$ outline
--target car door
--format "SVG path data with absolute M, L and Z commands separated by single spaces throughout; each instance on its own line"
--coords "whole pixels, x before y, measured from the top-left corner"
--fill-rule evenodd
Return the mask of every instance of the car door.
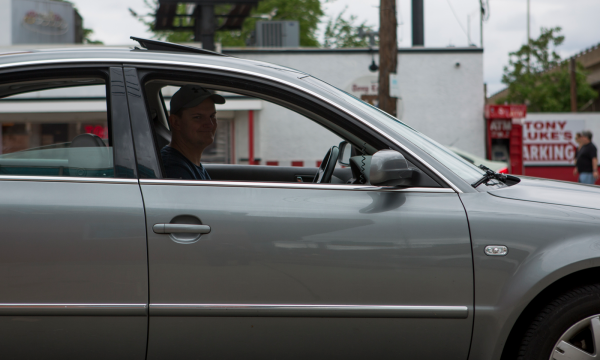
M 137 179 L 122 67 L 98 68 L 87 66 L 63 68 L 58 66 L 16 71 L 4 70 L 0 73 L 0 91 L 2 98 L 13 89 L 30 89 L 27 93 L 4 99 L 0 105 L 4 144 L 0 162 L 0 291 L 0 359 L 144 359 L 146 348 L 148 287 L 144 209 Z M 86 95 L 91 88 L 85 84 L 98 86 L 101 91 L 82 102 L 39 101 L 40 96 L 55 96 L 57 86 L 79 98 Z M 23 143 L 35 147 L 19 151 L 18 146 Z M 93 110 L 98 105 L 105 110 Z
M 169 180 L 158 178 L 140 180 L 146 213 L 150 285 L 149 359 L 174 358 L 375 358 L 430 359 L 465 359 L 468 353 L 473 317 L 473 278 L 470 242 L 466 215 L 457 194 L 452 189 L 443 187 L 385 188 L 362 185 L 269 182 Z M 135 141 L 136 152 L 148 155 L 145 160 L 138 157 L 138 164 L 149 161 L 145 168 L 160 168 L 151 164 L 155 147 L 149 135 Z M 129 105 L 142 110 L 131 116 L 134 134 L 151 133 L 147 112 L 141 106 Z M 143 87 L 132 70 L 126 84 L 134 91 Z M 145 101 L 140 97 L 129 97 L 130 101 Z

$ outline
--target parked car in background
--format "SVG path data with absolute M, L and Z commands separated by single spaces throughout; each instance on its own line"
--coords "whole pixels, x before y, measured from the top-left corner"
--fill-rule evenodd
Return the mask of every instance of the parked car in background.
M 34 51 L 0 57 L 0 120 L 14 152 L 0 155 L 0 357 L 4 359 L 263 359 L 447 359 L 451 360 L 550 359 L 593 359 L 600 349 L 600 187 L 506 175 L 483 170 L 444 147 L 395 118 L 307 74 L 272 64 L 233 58 L 195 48 L 138 38 L 141 48 Z M 164 175 L 160 149 L 170 142 L 169 112 L 161 90 L 189 84 L 275 104 L 290 110 L 290 117 L 281 117 L 281 136 L 298 137 L 307 149 L 314 145 L 315 131 L 285 133 L 285 124 L 303 120 L 332 135 L 319 168 L 230 164 L 204 164 L 212 181 L 171 180 Z M 49 114 L 36 124 L 11 114 L 25 103 L 19 94 L 89 87 L 100 89 L 96 102 L 74 103 L 82 112 L 103 108 L 92 124 L 78 123 L 78 114 Z
M 508 174 L 508 165 L 506 162 L 498 161 L 494 161 L 479 157 L 463 150 L 459 149 L 455 147 L 447 147 L 462 158 L 471 163 L 477 166 L 483 165 L 492 170 L 499 173 Z

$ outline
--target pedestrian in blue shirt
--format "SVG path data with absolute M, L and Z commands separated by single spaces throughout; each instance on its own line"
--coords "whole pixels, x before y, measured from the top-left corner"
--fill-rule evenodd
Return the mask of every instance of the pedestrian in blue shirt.
M 211 180 L 210 176 L 201 163 L 202 152 L 213 143 L 217 126 L 215 104 L 224 104 L 225 100 L 222 96 L 197 85 L 186 85 L 176 92 L 171 99 L 171 110 L 169 118 L 172 138 L 170 144 L 161 149 L 161 155 L 165 172 L 165 178 L 192 180 Z

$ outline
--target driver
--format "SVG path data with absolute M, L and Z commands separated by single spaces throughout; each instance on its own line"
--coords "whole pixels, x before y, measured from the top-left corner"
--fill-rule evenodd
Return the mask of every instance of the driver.
M 225 100 L 222 96 L 197 85 L 187 85 L 180 88 L 173 96 L 170 103 L 171 109 L 169 120 L 172 136 L 171 142 L 160 151 L 166 178 L 193 180 L 211 180 L 210 176 L 201 163 L 201 157 L 204 150 L 213 143 L 217 126 L 215 104 L 224 104 Z

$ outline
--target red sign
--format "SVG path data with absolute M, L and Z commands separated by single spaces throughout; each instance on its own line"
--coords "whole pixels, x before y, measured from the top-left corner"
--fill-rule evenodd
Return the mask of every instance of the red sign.
M 524 147 L 524 158 L 527 164 L 541 163 L 572 164 L 577 150 L 576 146 L 572 144 L 526 144 Z
M 485 105 L 485 118 L 490 119 L 513 119 L 524 118 L 526 117 L 527 109 L 526 105 Z
M 528 119 L 523 122 L 523 159 L 526 165 L 573 165 L 577 144 L 575 141 L 575 134 L 584 130 L 585 120 L 556 120 L 552 119 L 546 120 L 536 120 Z
M 490 131 L 490 138 L 495 139 L 507 139 L 510 137 L 510 133 L 512 128 L 512 120 L 508 119 L 495 119 L 490 121 L 489 125 Z
M 106 127 L 99 125 L 84 125 L 84 129 L 85 133 L 91 133 L 96 135 L 103 139 L 107 139 L 108 137 L 108 130 Z

